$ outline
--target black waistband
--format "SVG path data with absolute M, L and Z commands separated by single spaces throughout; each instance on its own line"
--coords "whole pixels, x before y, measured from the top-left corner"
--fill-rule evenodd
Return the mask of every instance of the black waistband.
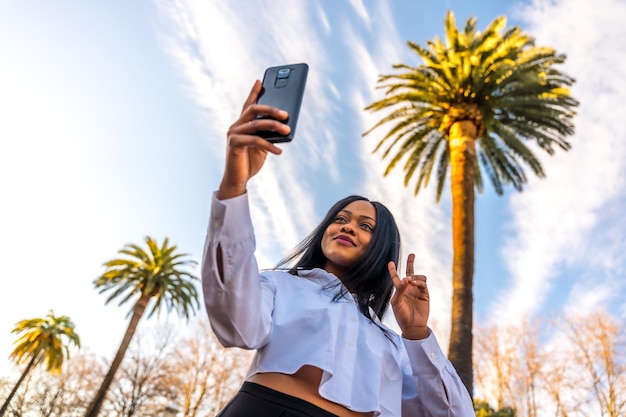
M 283 393 L 253 382 L 244 382 L 239 392 L 244 392 L 248 394 L 287 408 L 295 410 L 308 416 L 317 417 L 337 417 L 336 415 L 306 401 L 296 397 Z

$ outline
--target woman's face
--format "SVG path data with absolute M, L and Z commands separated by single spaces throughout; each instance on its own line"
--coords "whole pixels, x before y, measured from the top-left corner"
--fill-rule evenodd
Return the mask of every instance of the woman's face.
M 325 270 L 339 277 L 358 260 L 365 252 L 371 240 L 376 224 L 376 211 L 373 205 L 368 201 L 361 200 L 352 202 L 339 211 L 332 222 L 325 231 L 321 243 L 322 251 L 326 258 Z

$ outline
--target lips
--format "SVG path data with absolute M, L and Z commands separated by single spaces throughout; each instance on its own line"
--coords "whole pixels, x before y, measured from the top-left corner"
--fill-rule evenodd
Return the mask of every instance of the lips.
M 338 235 L 340 236 L 336 236 L 333 240 L 334 240 L 341 244 L 348 245 L 356 246 L 355 242 L 348 236 L 346 235 Z

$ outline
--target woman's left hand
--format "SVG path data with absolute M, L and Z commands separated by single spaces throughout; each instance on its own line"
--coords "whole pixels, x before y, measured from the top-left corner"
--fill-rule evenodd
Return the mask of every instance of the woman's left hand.
M 391 299 L 391 305 L 397 322 L 402 332 L 402 336 L 407 339 L 417 340 L 426 338 L 430 334 L 427 325 L 430 307 L 429 300 L 429 294 L 425 275 L 414 275 L 414 263 L 415 255 L 410 253 L 407 259 L 406 277 L 401 279 L 394 263 L 390 261 L 388 265 L 390 275 L 396 290 Z

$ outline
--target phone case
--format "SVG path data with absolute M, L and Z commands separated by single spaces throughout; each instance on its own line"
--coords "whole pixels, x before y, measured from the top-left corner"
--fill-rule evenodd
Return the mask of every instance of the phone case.
M 289 125 L 292 131 L 287 135 L 280 135 L 272 131 L 261 131 L 256 134 L 274 143 L 289 142 L 293 140 L 295 133 L 300 110 L 304 94 L 308 72 L 308 65 L 305 63 L 298 63 L 299 64 L 284 65 L 267 68 L 263 78 L 263 88 L 256 103 L 270 105 L 279 108 L 288 112 L 289 116 L 285 123 Z

